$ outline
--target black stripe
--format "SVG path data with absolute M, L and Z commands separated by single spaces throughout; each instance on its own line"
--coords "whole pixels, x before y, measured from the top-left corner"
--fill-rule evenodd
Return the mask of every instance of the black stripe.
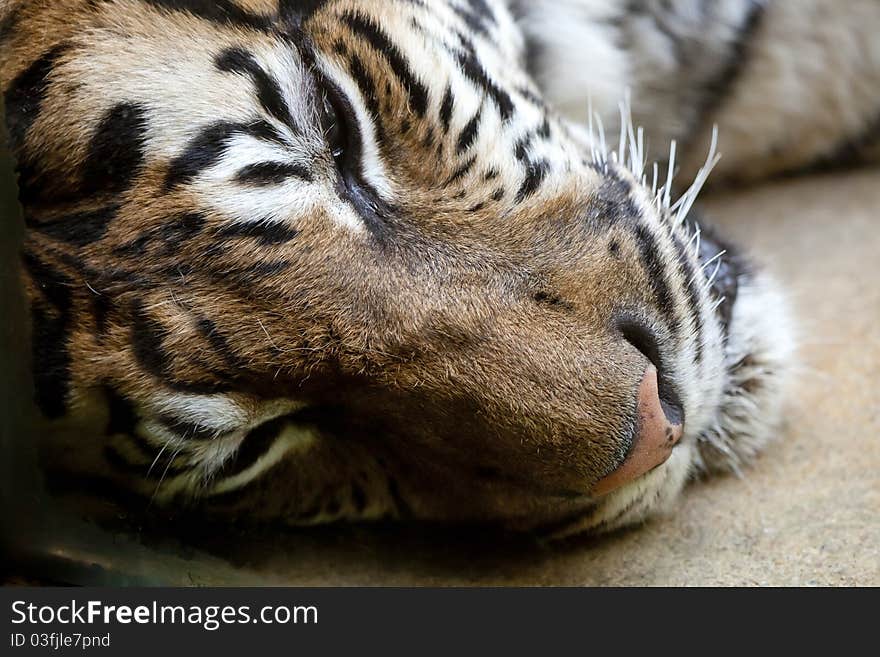
M 704 91 L 704 96 L 700 103 L 700 108 L 696 115 L 699 121 L 704 121 L 708 119 L 730 94 L 735 83 L 739 78 L 749 61 L 748 52 L 749 45 L 759 26 L 764 15 L 764 3 L 760 0 L 750 0 L 750 5 L 744 22 L 732 44 L 730 45 L 726 63 L 717 76 L 706 84 Z M 689 134 L 699 134 L 695 125 Z
M 279 5 L 279 15 L 286 24 L 300 25 L 314 14 L 322 9 L 328 4 L 328 0 L 280 0 Z
M 551 126 L 548 118 L 545 114 L 541 125 L 537 131 L 537 136 L 543 139 L 548 139 L 551 135 Z
M 451 85 L 446 88 L 441 105 L 439 115 L 444 133 L 448 132 L 450 125 L 454 103 L 454 99 Z
M 477 58 L 475 54 L 467 52 L 458 52 L 458 61 L 465 75 L 469 79 L 489 96 L 498 108 L 503 121 L 508 121 L 513 115 L 515 107 L 509 94 L 494 83 L 489 77 Z
M 119 205 L 111 205 L 93 210 L 78 212 L 45 222 L 39 222 L 29 218 L 27 222 L 28 228 L 52 238 L 77 247 L 84 247 L 101 239 L 106 233 L 110 224 L 116 216 L 119 209 Z
M 140 434 L 135 430 L 126 433 L 125 436 L 129 442 L 129 446 L 137 449 L 144 461 L 152 462 L 155 458 L 160 448 L 156 445 L 149 441 L 148 437 Z M 138 424 L 140 419 L 138 417 Z
M 685 248 L 678 236 L 674 234 L 673 241 L 679 260 L 681 273 L 686 282 L 685 287 L 691 316 L 694 321 L 696 336 L 696 348 L 694 362 L 700 364 L 703 354 L 703 332 L 704 328 L 700 305 L 699 293 L 696 284 L 696 272 L 686 253 Z
M 91 304 L 93 317 L 95 322 L 96 337 L 100 343 L 107 332 L 107 323 L 109 315 L 113 307 L 113 300 L 108 296 L 102 293 L 92 294 Z
M 135 357 L 140 365 L 149 373 L 158 378 L 163 379 L 167 377 L 168 371 L 167 359 L 165 355 L 162 336 L 163 330 L 159 323 L 148 317 L 141 303 L 136 301 L 132 308 L 131 342 Z
M 289 260 L 272 260 L 272 261 L 256 263 L 243 268 L 229 270 L 219 273 L 222 275 L 228 275 L 237 279 L 240 283 L 257 284 L 265 284 L 267 279 L 285 272 L 291 268 L 292 264 Z
M 219 122 L 211 125 L 203 130 L 189 142 L 183 153 L 171 162 L 164 184 L 165 191 L 170 191 L 176 187 L 190 182 L 194 179 L 204 170 L 216 164 L 225 153 L 230 139 L 235 135 L 242 132 L 241 124 L 226 122 Z
M 468 28 L 475 32 L 484 36 L 489 36 L 489 29 L 495 22 L 495 18 L 490 8 L 484 0 L 469 0 L 465 6 L 452 5 L 451 7 L 456 14 L 464 21 Z
M 542 97 L 533 91 L 526 87 L 522 86 L 517 88 L 516 90 L 525 100 L 534 105 L 543 109 L 546 109 L 546 103 Z
M 91 138 L 85 160 L 83 164 L 81 189 L 83 195 L 90 195 L 98 192 L 119 193 L 129 188 L 133 184 L 133 179 L 143 167 L 145 156 L 145 143 L 148 125 L 145 108 L 141 105 L 133 103 L 119 103 L 105 112 Z
M 268 245 L 284 244 L 293 240 L 298 236 L 300 231 L 289 227 L 281 223 L 273 222 L 255 222 L 251 223 L 235 223 L 221 229 L 216 233 L 221 238 L 254 238 L 259 239 L 261 244 Z
M 192 181 L 203 171 L 215 165 L 225 154 L 231 139 L 237 135 L 246 134 L 262 140 L 284 144 L 284 138 L 269 124 L 264 121 L 256 121 L 249 124 L 244 124 L 229 122 L 217 122 L 203 129 L 188 143 L 183 153 L 171 162 L 165 180 L 164 187 L 166 192 Z
M 128 242 L 118 247 L 114 248 L 114 253 L 124 257 L 138 257 L 142 256 L 146 253 L 149 246 L 154 240 L 154 235 L 148 232 L 141 235 L 134 240 Z
M 21 255 L 26 270 L 48 303 L 61 315 L 69 314 L 73 306 L 71 291 L 74 282 L 67 275 L 54 269 L 30 253 L 26 252 Z
M 248 165 L 239 171 L 234 178 L 237 183 L 254 186 L 271 186 L 283 183 L 291 178 L 295 178 L 311 183 L 313 179 L 312 173 L 304 167 L 295 163 L 279 162 L 261 162 Z
M 526 168 L 526 176 L 516 196 L 516 204 L 521 202 L 536 192 L 547 176 L 550 168 L 548 163 L 544 160 L 536 162 L 530 162 Z
M 241 132 L 260 140 L 273 143 L 285 147 L 289 146 L 288 141 L 285 136 L 278 131 L 273 125 L 266 121 L 262 120 L 256 120 L 246 124 L 242 124 L 241 128 Z
M 395 46 L 384 32 L 371 20 L 347 11 L 342 17 L 344 22 L 357 34 L 365 38 L 376 51 L 387 61 L 395 75 L 408 93 L 410 106 L 416 114 L 423 117 L 426 113 L 428 101 L 428 90 L 413 74 L 399 49 Z
M 490 24 L 495 24 L 496 19 L 491 7 L 485 0 L 466 0 L 466 1 L 470 8 L 471 12 L 477 16 L 482 20 Z
M 165 352 L 163 335 L 164 330 L 159 322 L 148 316 L 141 302 L 134 302 L 131 308 L 131 345 L 136 360 L 146 372 L 152 375 L 162 384 L 176 390 L 197 394 L 215 394 L 228 388 L 217 383 L 205 382 L 182 382 L 171 375 L 171 357 Z
M 218 353 L 228 367 L 233 370 L 240 370 L 246 368 L 246 363 L 235 351 L 229 343 L 225 336 L 220 332 L 215 322 L 207 318 L 202 318 L 198 323 L 199 330 L 206 338 L 214 351 Z
M 444 182 L 444 186 L 451 185 L 459 180 L 472 170 L 477 158 L 476 156 L 472 156 L 462 165 Z
M 164 244 L 164 255 L 170 255 L 175 253 L 188 241 L 200 233 L 206 221 L 205 215 L 197 212 L 191 212 L 171 217 L 157 229 L 152 229 L 140 235 L 135 239 L 116 248 L 114 252 L 122 256 L 135 257 L 144 255 L 152 244 L 159 242 Z
M 522 161 L 531 160 L 529 150 L 535 137 L 535 133 L 529 132 L 517 141 L 514 148 L 514 154 L 517 160 Z
M 198 235 L 202 230 L 207 220 L 206 216 L 199 212 L 186 212 L 171 218 L 159 228 L 158 235 L 166 244 L 168 252 L 175 252 L 182 244 Z
M 458 153 L 462 154 L 468 150 L 473 144 L 477 137 L 480 123 L 482 116 L 482 107 L 477 112 L 468 122 L 463 129 L 458 139 L 456 148 Z
M 249 76 L 256 87 L 258 100 L 265 111 L 290 128 L 296 131 L 289 108 L 284 98 L 279 84 L 261 67 L 252 54 L 241 48 L 230 48 L 225 50 L 216 57 L 215 64 L 219 70 Z
M 221 24 L 226 24 L 249 28 L 260 31 L 272 32 L 274 28 L 272 18 L 251 13 L 243 9 L 230 0 L 141 0 L 144 2 L 157 8 L 169 11 L 186 12 L 201 19 Z
M 380 119 L 381 114 L 379 102 L 377 96 L 377 88 L 374 79 L 364 65 L 360 58 L 353 54 L 348 57 L 349 71 L 358 87 L 371 117 L 375 128 L 377 141 L 381 144 L 384 140 L 384 129 Z
M 217 478 L 231 478 L 243 472 L 253 466 L 263 455 L 267 453 L 278 438 L 282 430 L 290 420 L 286 415 L 267 422 L 255 428 L 247 434 L 233 459 L 226 463 L 218 474 Z
M 68 346 L 72 306 L 72 281 L 65 275 L 55 270 L 29 253 L 22 256 L 24 266 L 28 274 L 42 293 L 47 303 L 35 299 L 31 305 L 32 328 L 31 344 L 32 354 L 32 371 L 35 388 L 35 402 L 42 413 L 49 419 L 57 419 L 65 414 L 71 379 L 71 359 Z
M 668 284 L 664 264 L 655 243 L 656 239 L 646 226 L 642 224 L 635 224 L 634 231 L 640 252 L 642 263 L 645 270 L 658 307 L 668 322 L 672 332 L 678 331 L 679 325 L 675 310 L 674 297 Z
M 6 112 L 6 123 L 12 150 L 17 151 L 21 149 L 31 127 L 38 117 L 48 88 L 48 78 L 67 47 L 63 44 L 55 47 L 37 59 L 11 82 L 4 94 L 4 101 Z

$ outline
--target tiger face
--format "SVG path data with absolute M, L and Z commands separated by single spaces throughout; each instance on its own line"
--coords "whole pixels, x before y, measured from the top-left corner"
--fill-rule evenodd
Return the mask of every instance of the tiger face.
M 737 251 L 699 230 L 686 201 L 674 206 L 667 186 L 645 182 L 642 141 L 632 134 L 616 156 L 545 103 L 527 70 L 523 38 L 504 4 L 498 1 L 230 0 L 31 0 L 5 10 L 0 61 L 9 135 L 18 160 L 27 231 L 22 270 L 31 307 L 36 401 L 49 419 L 90 422 L 94 428 L 48 450 L 49 466 L 99 478 L 145 499 L 215 517 L 298 524 L 408 517 L 445 522 L 487 522 L 559 533 L 609 529 L 637 521 L 671 502 L 696 468 L 733 467 L 765 442 L 777 421 L 789 355 L 787 317 L 773 282 Z

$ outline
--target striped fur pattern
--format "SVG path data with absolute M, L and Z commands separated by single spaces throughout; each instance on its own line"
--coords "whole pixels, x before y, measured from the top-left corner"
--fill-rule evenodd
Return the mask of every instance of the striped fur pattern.
M 630 525 L 673 503 L 687 479 L 700 470 L 735 469 L 754 455 L 776 430 L 793 355 L 786 303 L 770 277 L 699 223 L 691 206 L 714 160 L 700 132 L 721 116 L 743 102 L 737 82 L 762 73 L 760 59 L 738 61 L 780 30 L 769 14 L 791 11 L 747 2 L 668 2 L 444 0 L 12 0 L 0 12 L 0 75 L 27 225 L 22 271 L 31 306 L 36 403 L 51 422 L 78 427 L 48 442 L 49 481 L 129 499 L 137 507 L 294 525 L 409 517 L 445 522 L 489 522 L 561 535 Z M 685 436 L 666 463 L 603 498 L 590 494 L 594 484 L 622 463 L 634 439 L 637 388 L 649 361 L 660 371 L 660 388 L 685 414 Z M 825 132 L 809 156 L 736 148 L 727 175 L 745 159 L 762 174 L 802 165 L 833 150 Z M 686 192 L 676 194 L 666 145 L 675 138 Z M 859 105 L 837 143 L 850 139 L 866 110 Z M 662 145 L 660 166 L 648 162 L 648 144 Z M 751 118 L 736 114 L 730 131 Z

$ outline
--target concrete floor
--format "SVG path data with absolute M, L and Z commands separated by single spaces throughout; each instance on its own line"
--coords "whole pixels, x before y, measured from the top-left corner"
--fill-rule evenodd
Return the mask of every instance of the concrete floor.
M 754 189 L 732 192 L 704 202 L 710 218 L 730 236 L 751 247 L 789 286 L 802 324 L 802 373 L 784 434 L 741 479 L 731 476 L 691 484 L 676 512 L 640 528 L 600 539 L 583 539 L 560 545 L 536 545 L 533 541 L 513 537 L 458 535 L 418 527 L 403 530 L 347 528 L 255 536 L 216 536 L 184 550 L 166 542 L 146 544 L 121 537 L 70 540 L 56 527 L 43 551 L 92 565 L 91 572 L 111 573 L 97 582 L 205 584 L 234 583 L 319 585 L 880 585 L 880 348 L 880 169 L 863 171 L 784 181 Z

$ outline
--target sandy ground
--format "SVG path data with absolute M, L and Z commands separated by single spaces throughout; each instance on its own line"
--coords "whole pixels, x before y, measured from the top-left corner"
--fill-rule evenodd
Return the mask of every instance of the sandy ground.
M 324 585 L 880 585 L 880 339 L 880 169 L 785 181 L 711 198 L 704 205 L 714 223 L 759 254 L 790 288 L 803 332 L 802 369 L 785 432 L 741 478 L 730 476 L 692 484 L 675 513 L 638 529 L 599 539 L 584 539 L 561 545 L 536 545 L 532 541 L 491 535 L 459 536 L 417 528 L 405 530 L 332 529 L 255 538 L 229 535 L 194 550 L 153 543 L 148 547 L 116 535 L 112 543 L 100 538 L 71 540 L 55 530 L 42 550 L 90 565 L 88 582 L 253 583 Z

